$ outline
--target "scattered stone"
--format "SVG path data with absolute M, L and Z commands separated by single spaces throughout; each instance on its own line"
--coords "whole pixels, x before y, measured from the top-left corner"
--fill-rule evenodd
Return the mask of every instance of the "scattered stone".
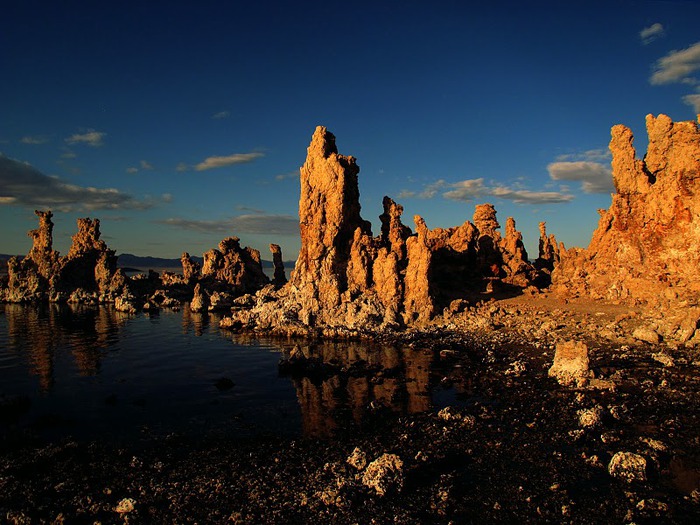
M 370 463 L 364 473 L 362 479 L 362 483 L 369 488 L 374 490 L 379 496 L 383 496 L 393 490 L 400 491 L 403 486 L 403 462 L 398 455 L 386 453 Z
M 564 386 L 569 386 L 573 384 L 582 385 L 588 381 L 590 375 L 589 368 L 588 348 L 585 343 L 577 341 L 565 341 L 557 344 L 555 353 L 554 362 L 548 373 L 549 376 L 556 378 L 559 383 Z
M 129 514 L 135 510 L 136 501 L 132 498 L 124 498 L 120 500 L 115 509 L 115 512 L 122 514 Z
M 356 447 L 351 454 L 346 460 L 349 465 L 358 470 L 363 470 L 367 465 L 367 456 L 360 448 Z
M 629 452 L 617 452 L 612 458 L 608 466 L 608 471 L 611 476 L 629 483 L 636 481 L 646 481 L 647 477 L 646 473 L 647 461 L 643 456 Z
M 660 363 L 665 367 L 671 367 L 675 365 L 675 361 L 674 361 L 673 357 L 668 354 L 663 352 L 653 353 L 651 357 L 656 361 Z
M 134 297 L 126 296 L 119 296 L 115 298 L 114 308 L 118 311 L 131 314 L 136 314 L 138 310 Z
M 662 441 L 647 437 L 640 437 L 640 441 L 644 443 L 649 446 L 653 450 L 659 452 L 665 452 L 669 449 Z
M 632 333 L 632 337 L 637 340 L 644 342 L 647 342 L 651 344 L 657 344 L 660 340 L 660 336 L 655 330 L 648 327 L 641 326 L 635 329 Z
M 597 406 L 592 408 L 580 410 L 578 413 L 579 423 L 581 427 L 588 428 L 593 428 L 601 425 L 602 421 L 603 411 L 602 407 Z

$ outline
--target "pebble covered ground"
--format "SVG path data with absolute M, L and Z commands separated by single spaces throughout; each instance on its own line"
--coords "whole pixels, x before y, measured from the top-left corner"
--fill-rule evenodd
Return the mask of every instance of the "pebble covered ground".
M 546 339 L 516 343 L 510 334 L 474 336 L 441 328 L 405 336 L 403 343 L 435 354 L 440 383 L 461 393 L 454 405 L 411 416 L 398 416 L 380 405 L 372 407 L 361 428 L 339 429 L 332 439 L 290 438 L 268 435 L 232 441 L 213 434 L 194 439 L 177 435 L 151 436 L 124 445 L 68 441 L 50 444 L 5 439 L 0 460 L 0 520 L 15 523 L 498 523 L 517 521 L 567 523 L 700 523 L 700 353 L 693 347 L 666 348 L 649 344 L 606 346 L 590 342 L 590 367 L 596 380 L 582 386 L 563 386 L 547 375 L 554 356 L 554 345 Z M 329 366 L 314 369 L 313 374 L 371 374 L 376 382 L 387 376 L 387 371 Z M 305 374 L 303 366 L 293 373 Z

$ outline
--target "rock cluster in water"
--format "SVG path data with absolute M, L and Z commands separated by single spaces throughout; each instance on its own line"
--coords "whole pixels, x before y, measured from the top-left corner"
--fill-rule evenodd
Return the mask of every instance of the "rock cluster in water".
M 39 221 L 39 227 L 28 234 L 33 240 L 33 246 L 28 255 L 21 259 L 14 257 L 8 261 L 8 276 L 6 285 L 2 290 L 2 298 L 8 302 L 33 302 L 47 299 L 56 302 L 68 301 L 79 302 L 94 298 L 103 302 L 111 300 L 125 291 L 126 277 L 122 271 L 117 269 L 117 257 L 100 238 L 100 220 L 86 218 L 78 220 L 78 231 L 73 237 L 69 253 L 62 258 L 52 247 L 53 231 L 52 213 L 48 211 L 36 211 Z
M 700 202 L 696 197 L 700 176 L 700 135 L 697 122 L 673 122 L 665 115 L 647 117 L 649 148 L 644 160 L 637 160 L 631 130 L 621 125 L 612 128 L 613 177 L 616 189 L 610 209 L 603 212 L 589 247 L 567 249 L 540 223 L 539 257 L 531 263 L 513 219 L 508 217 L 503 234 L 491 203 L 476 206 L 472 220 L 451 228 L 429 228 L 422 217 L 414 216 L 415 232 L 402 222 L 403 206 L 385 196 L 379 235 L 373 236 L 370 223 L 361 217 L 356 159 L 338 153 L 333 134 L 320 125 L 314 132 L 300 176 L 301 192 L 299 206 L 301 249 L 289 283 L 286 279 L 279 245 L 270 245 L 275 269 L 272 282 L 263 274 L 259 251 L 241 247 L 237 236 L 224 239 L 217 248 L 206 253 L 201 267 L 185 252 L 182 257 L 183 275 L 165 274 L 129 278 L 116 268 L 116 257 L 99 238 L 99 220 L 81 219 L 68 256 L 62 257 L 51 248 L 51 212 L 38 212 L 40 227 L 30 232 L 35 244 L 25 259 L 11 259 L 1 293 L 4 301 L 17 302 L 40 300 L 114 301 L 120 309 L 133 310 L 152 304 L 171 305 L 190 300 L 192 310 L 217 309 L 232 312 L 222 323 L 223 327 L 272 331 L 285 334 L 321 333 L 331 335 L 422 327 L 440 317 L 459 324 L 462 313 L 493 297 L 536 296 L 543 289 L 567 300 L 582 298 L 636 306 L 650 305 L 665 318 L 654 327 L 639 327 L 637 339 L 656 343 L 661 337 L 687 341 L 695 335 L 700 317 L 700 280 L 695 276 L 700 260 Z
M 52 212 L 48 211 L 36 211 L 40 226 L 28 233 L 33 240 L 33 247 L 25 258 L 12 257 L 8 262 L 8 274 L 5 281 L 0 281 L 0 300 L 12 303 L 30 303 L 43 301 L 81 303 L 114 303 L 118 310 L 133 313 L 141 309 L 150 309 L 158 306 L 179 307 L 183 301 L 193 301 L 192 310 L 230 308 L 234 298 L 242 294 L 256 291 L 270 282 L 262 269 L 260 254 L 256 249 L 240 247 L 239 238 L 231 237 L 220 242 L 219 250 L 213 249 L 204 254 L 204 263 L 202 267 L 185 252 L 181 259 L 183 271 L 181 275 L 165 272 L 161 275 L 155 272 L 129 277 L 117 265 L 118 258 L 100 237 L 100 223 L 98 219 L 82 218 L 77 220 L 78 231 L 73 237 L 69 253 L 63 257 L 52 248 L 53 238 Z

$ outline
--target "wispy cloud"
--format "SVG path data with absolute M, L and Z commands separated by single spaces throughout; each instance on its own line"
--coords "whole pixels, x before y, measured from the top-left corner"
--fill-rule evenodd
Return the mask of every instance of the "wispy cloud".
M 25 136 L 20 139 L 21 144 L 35 145 L 39 145 L 47 143 L 51 140 L 45 136 Z
M 185 172 L 189 170 L 189 166 L 185 163 L 181 162 L 175 168 L 177 172 Z
M 266 234 L 283 236 L 299 234 L 299 223 L 297 217 L 289 215 L 246 214 L 216 221 L 183 219 L 185 218 L 172 218 L 155 222 L 178 228 L 203 233 L 254 234 Z
M 126 170 L 127 173 L 132 174 L 138 173 L 140 170 L 144 170 L 149 171 L 154 169 L 154 166 L 149 162 L 144 160 L 140 160 L 139 168 L 135 167 L 128 167 Z
M 694 85 L 698 85 L 698 80 L 690 75 L 699 70 L 700 70 L 700 41 L 681 51 L 673 51 L 657 61 L 654 67 L 654 71 L 650 79 L 651 84 L 656 85 L 674 83 L 684 83 Z
M 424 186 L 423 190 L 419 191 L 401 190 L 397 197 L 398 198 L 408 198 L 429 199 L 433 198 L 437 195 L 438 191 L 449 185 L 443 178 L 428 184 Z
M 683 102 L 693 107 L 696 113 L 700 113 L 700 94 L 690 94 L 682 97 Z
M 207 170 L 252 162 L 254 160 L 264 156 L 261 152 L 251 152 L 249 153 L 241 153 L 224 156 L 214 156 L 206 158 L 206 159 L 193 167 L 197 171 L 203 171 Z
M 66 149 L 65 149 L 63 153 L 59 156 L 63 159 L 73 159 L 77 158 L 77 154 L 70 150 Z
M 0 204 L 52 209 L 61 211 L 135 209 L 146 209 L 152 207 L 154 203 L 144 200 L 139 200 L 130 195 L 114 189 L 102 189 L 71 184 L 57 177 L 49 176 L 30 165 L 4 156 L 0 156 Z
M 555 160 L 559 162 L 572 161 L 587 161 L 591 162 L 608 161 L 611 159 L 611 154 L 608 148 L 602 148 L 600 149 L 594 149 L 585 151 L 581 153 L 572 153 L 559 155 Z
M 565 203 L 574 199 L 573 195 L 555 191 L 533 191 L 517 187 L 500 184 L 486 184 L 482 177 L 477 179 L 469 179 L 450 184 L 451 190 L 443 193 L 443 197 L 453 200 L 466 201 L 471 201 L 479 198 L 488 197 L 493 197 L 512 201 L 516 203 L 529 204 Z
M 265 214 L 265 211 L 260 209 L 255 208 L 243 205 L 237 205 L 236 208 L 239 211 L 252 213 L 257 214 Z
M 92 147 L 98 147 L 103 145 L 103 140 L 107 133 L 95 131 L 91 129 L 86 132 L 74 134 L 64 140 L 68 145 L 78 144 L 85 144 Z
M 282 174 L 275 175 L 275 179 L 277 181 L 281 181 L 289 179 L 295 179 L 299 177 L 299 172 L 300 171 L 297 170 Z
M 226 110 L 215 113 L 210 117 L 213 119 L 218 119 L 216 120 L 225 119 L 229 117 L 230 117 L 230 111 Z
M 665 35 L 665 29 L 661 23 L 655 23 L 650 26 L 645 28 L 640 31 L 639 36 L 643 44 L 646 45 L 661 37 Z
M 574 161 L 570 162 L 556 162 L 550 163 L 547 167 L 548 172 L 551 179 L 557 181 L 574 181 L 581 182 L 581 188 L 586 193 L 609 193 L 614 191 L 611 168 L 607 165 L 590 161 Z

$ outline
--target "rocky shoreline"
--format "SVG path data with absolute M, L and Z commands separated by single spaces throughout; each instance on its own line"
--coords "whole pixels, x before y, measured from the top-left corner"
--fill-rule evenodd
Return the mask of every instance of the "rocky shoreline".
M 266 435 L 231 440 L 213 434 L 198 437 L 145 435 L 138 442 L 111 444 L 105 442 L 19 443 L 7 448 L 0 461 L 0 514 L 10 523 L 120 523 L 124 522 L 295 523 L 321 520 L 336 523 L 492 523 L 509 521 L 587 523 L 693 523 L 700 515 L 700 406 L 700 354 L 693 348 L 677 348 L 670 359 L 658 358 L 659 348 L 648 344 L 616 347 L 589 345 L 589 366 L 595 381 L 565 386 L 548 376 L 555 350 L 543 342 L 513 345 L 497 338 L 465 336 L 462 332 L 416 332 L 403 343 L 435 355 L 444 368 L 443 384 L 460 387 L 459 401 L 442 409 L 410 415 L 396 415 L 381 404 L 369 407 L 361 428 L 339 428 L 324 438 L 288 438 Z M 331 359 L 323 370 L 300 362 L 286 372 L 308 377 L 367 374 L 380 384 L 391 376 L 389 370 L 349 368 Z

